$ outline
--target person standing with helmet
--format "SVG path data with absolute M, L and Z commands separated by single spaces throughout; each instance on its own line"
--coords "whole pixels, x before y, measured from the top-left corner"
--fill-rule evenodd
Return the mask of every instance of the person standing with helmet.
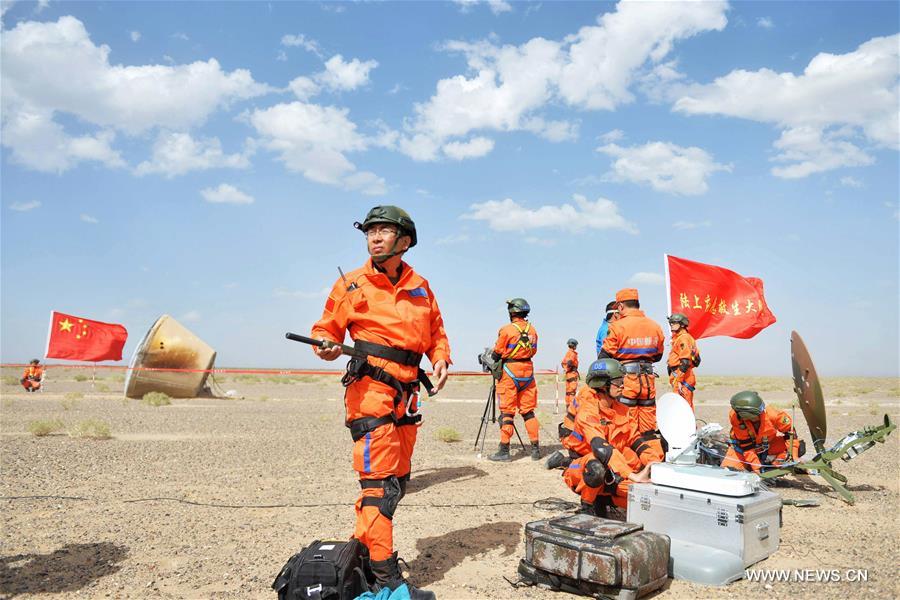
M 507 301 L 507 306 L 510 322 L 499 330 L 498 335 L 492 354 L 493 360 L 501 362 L 502 374 L 496 385 L 496 393 L 499 398 L 500 420 L 500 442 L 498 452 L 488 458 L 493 461 L 511 461 L 510 440 L 514 431 L 514 418 L 517 411 L 522 416 L 531 445 L 531 460 L 540 460 L 539 433 L 539 423 L 534 412 L 537 405 L 537 391 L 532 360 L 537 351 L 538 335 L 532 324 L 526 320 L 530 310 L 528 302 L 522 298 L 515 298 Z
M 563 369 L 565 385 L 565 401 L 567 413 L 569 410 L 570 406 L 576 395 L 579 379 L 580 378 L 578 370 L 579 365 L 577 349 L 578 341 L 571 337 L 567 342 L 568 349 L 560 364 Z
M 436 380 L 434 393 L 444 386 L 450 361 L 450 349 L 440 310 L 428 282 L 402 260 L 403 254 L 417 243 L 416 227 L 407 212 L 395 206 L 376 206 L 369 211 L 363 223 L 353 223 L 365 235 L 370 258 L 363 267 L 341 276 L 334 285 L 326 301 L 322 318 L 312 327 L 312 337 L 342 344 L 348 331 L 357 348 L 369 354 L 368 360 L 352 358 L 342 381 L 345 386 L 346 422 L 354 442 L 353 467 L 358 473 L 362 490 L 356 505 L 356 524 L 354 535 L 368 549 L 371 567 L 380 588 L 395 589 L 406 582 L 413 600 L 435 599 L 433 592 L 417 589 L 403 579 L 393 545 L 393 514 L 405 492 L 411 469 L 411 458 L 421 417 L 418 411 L 418 371 L 421 358 L 427 356 L 432 365 Z M 327 361 L 335 360 L 341 353 L 340 347 L 314 348 L 317 357 Z
M 577 397 L 578 408 L 573 430 L 564 444 L 576 457 L 564 470 L 563 479 L 567 486 L 581 497 L 582 512 L 603 517 L 606 506 L 611 503 L 623 509 L 627 504 L 627 493 L 630 482 L 649 482 L 649 465 L 665 459 L 661 439 L 656 432 L 641 433 L 627 406 L 620 402 L 625 385 L 625 372 L 618 360 L 606 358 L 592 362 L 585 379 L 586 386 L 582 388 Z
M 602 346 L 605 339 L 608 334 L 609 323 L 617 319 L 618 317 L 618 313 L 615 301 L 611 301 L 606 305 L 605 316 L 598 330 L 596 338 L 596 351 L 599 356 L 602 351 Z
M 758 474 L 764 467 L 774 467 L 787 461 L 797 461 L 805 452 L 805 443 L 798 439 L 788 413 L 773 407 L 768 407 L 756 391 L 743 391 L 733 395 L 730 401 L 731 443 L 724 459 L 720 466 L 733 470 L 750 470 Z
M 693 410 L 693 395 L 696 388 L 696 378 L 694 372 L 695 367 L 699 366 L 701 361 L 695 339 L 688 333 L 689 319 L 682 313 L 674 313 L 667 318 L 672 333 L 671 347 L 667 362 L 669 381 L 674 392 L 684 398 Z
M 44 370 L 40 363 L 39 359 L 32 359 L 23 372 L 23 377 L 19 380 L 26 392 L 35 392 L 39 391 L 42 385 L 43 375 Z
M 625 373 L 624 386 L 621 402 L 634 409 L 633 413 L 641 433 L 656 430 L 656 399 L 655 374 L 652 364 L 662 359 L 664 335 L 660 326 L 640 310 L 638 291 L 632 287 L 617 291 L 615 299 L 618 318 L 609 324 L 609 332 L 605 339 L 598 358 L 614 358 L 621 362 Z

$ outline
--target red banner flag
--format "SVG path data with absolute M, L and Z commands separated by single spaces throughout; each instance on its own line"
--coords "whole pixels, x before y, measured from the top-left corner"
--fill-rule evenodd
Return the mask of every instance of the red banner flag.
M 127 331 L 123 325 L 105 323 L 65 314 L 53 311 L 51 315 L 51 319 L 47 345 L 46 358 L 55 358 L 96 362 L 107 360 L 121 360 L 123 347 L 127 338 Z
M 755 336 L 759 331 L 776 322 L 776 318 L 769 309 L 764 298 L 763 280 L 753 277 L 744 277 L 728 269 L 665 255 L 668 293 L 671 312 L 680 312 L 686 315 L 690 322 L 689 332 L 696 339 L 718 336 L 727 336 L 746 339 Z

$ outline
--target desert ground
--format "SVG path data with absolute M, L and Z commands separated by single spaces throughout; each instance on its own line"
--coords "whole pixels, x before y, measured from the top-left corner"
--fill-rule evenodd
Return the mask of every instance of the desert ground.
M 358 488 L 350 460 L 351 439 L 343 423 L 342 387 L 335 376 L 216 375 L 216 383 L 230 398 L 173 399 L 170 405 L 155 406 L 122 397 L 124 376 L 104 370 L 93 383 L 85 370 L 52 369 L 44 393 L 26 394 L 18 384 L 19 370 L 4 369 L 0 418 L 2 545 L 0 552 L 0 597 L 165 598 L 275 598 L 269 585 L 288 556 L 315 539 L 346 539 L 353 530 L 353 505 Z M 548 471 L 518 451 L 512 464 L 494 464 L 472 449 L 491 381 L 481 377 L 455 377 L 437 397 L 426 401 L 409 491 L 395 515 L 395 545 L 411 569 L 413 582 L 434 591 L 440 599 L 559 599 L 567 596 L 539 588 L 512 588 L 519 557 L 524 556 L 524 523 L 559 514 L 533 505 L 548 497 L 577 500 L 561 482 L 560 471 Z M 672 580 L 655 598 L 895 598 L 900 596 L 900 571 L 895 553 L 900 545 L 898 470 L 900 431 L 887 440 L 837 469 L 848 475 L 857 505 L 846 506 L 820 478 L 792 479 L 773 489 L 785 498 L 819 500 L 819 507 L 784 506 L 780 550 L 754 569 L 865 569 L 868 581 L 755 583 L 744 580 L 717 589 Z M 823 379 L 828 408 L 829 443 L 862 426 L 879 424 L 884 413 L 900 421 L 900 386 L 896 379 Z M 742 389 L 758 389 L 769 403 L 790 408 L 793 397 L 789 378 L 704 377 L 701 372 L 696 399 L 698 418 L 726 424 L 728 397 Z M 545 452 L 555 449 L 556 412 L 553 376 L 541 377 L 539 409 Z M 494 452 L 499 434 L 491 424 L 485 451 Z M 105 430 L 111 437 L 102 440 L 78 435 Z M 39 437 L 28 432 L 42 426 L 57 431 Z M 798 430 L 809 440 L 799 408 L 796 412 Z M 460 441 L 442 441 L 455 432 Z

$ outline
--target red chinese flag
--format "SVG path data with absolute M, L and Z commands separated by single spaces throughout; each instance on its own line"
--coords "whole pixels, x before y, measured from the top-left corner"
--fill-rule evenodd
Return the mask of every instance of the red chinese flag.
M 764 298 L 763 280 L 753 277 L 744 277 L 728 269 L 666 255 L 667 283 L 671 312 L 680 312 L 686 315 L 690 321 L 689 332 L 696 339 L 718 336 L 727 336 L 746 339 L 755 336 L 759 331 L 776 322 L 776 318 L 769 309 Z
M 53 311 L 51 315 L 46 357 L 51 358 L 97 362 L 107 360 L 121 360 L 123 347 L 127 338 L 127 331 L 124 326 L 117 324 L 110 324 L 65 314 Z

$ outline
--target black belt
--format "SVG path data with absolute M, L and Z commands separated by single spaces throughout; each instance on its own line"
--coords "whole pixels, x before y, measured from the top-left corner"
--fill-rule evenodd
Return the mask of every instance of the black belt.
M 633 362 L 623 363 L 622 368 L 626 374 L 653 374 L 653 366 L 651 362 L 639 361 L 635 361 Z
M 532 358 L 506 358 L 501 360 L 506 363 L 517 362 L 532 362 Z
M 622 397 L 617 400 L 623 405 L 631 407 L 638 406 L 653 406 L 657 403 L 655 399 L 633 399 Z
M 395 348 L 381 344 L 360 340 L 354 341 L 354 348 L 372 356 L 389 360 L 407 366 L 419 366 L 423 355 L 409 350 Z

